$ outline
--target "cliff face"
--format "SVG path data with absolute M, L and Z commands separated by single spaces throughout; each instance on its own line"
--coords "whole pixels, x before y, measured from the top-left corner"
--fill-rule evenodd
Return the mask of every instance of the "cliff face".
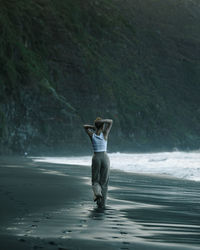
M 22 153 L 27 152 L 31 154 L 48 153 L 68 153 L 86 151 L 89 143 L 82 129 L 82 124 L 92 122 L 96 116 L 108 117 L 114 119 L 114 124 L 110 138 L 110 148 L 114 150 L 127 150 L 134 151 L 155 150 L 198 148 L 200 141 L 199 131 L 200 127 L 200 81 L 200 39 L 199 28 L 200 14 L 198 1 L 170 0 L 145 1 L 133 0 L 119 1 L 65 0 L 38 0 L 30 1 L 20 0 L 16 2 L 9 0 L 0 3 L 0 69 L 0 152 L 5 153 Z

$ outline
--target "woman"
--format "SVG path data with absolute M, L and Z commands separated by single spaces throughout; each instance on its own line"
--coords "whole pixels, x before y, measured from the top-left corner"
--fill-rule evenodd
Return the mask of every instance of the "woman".
M 92 187 L 94 194 L 94 201 L 96 201 L 99 208 L 105 208 L 107 195 L 108 181 L 109 180 L 110 162 L 107 153 L 106 154 L 107 149 L 107 145 L 108 135 L 111 129 L 113 121 L 110 119 L 103 119 L 99 117 L 94 121 L 94 126 L 90 125 L 84 125 L 84 128 L 86 132 L 89 136 L 91 140 L 94 152 L 94 154 L 92 160 Z

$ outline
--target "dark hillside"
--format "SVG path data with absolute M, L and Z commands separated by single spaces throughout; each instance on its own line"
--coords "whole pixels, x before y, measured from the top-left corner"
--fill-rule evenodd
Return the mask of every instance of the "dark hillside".
M 9 0 L 0 2 L 0 141 L 0 152 L 5 153 L 22 153 L 27 152 L 31 154 L 48 153 L 71 153 L 83 151 L 87 152 L 89 142 L 85 135 L 81 125 L 92 121 L 96 116 L 109 117 L 115 121 L 110 139 L 109 149 L 116 150 L 144 151 L 149 150 L 169 150 L 175 147 L 182 149 L 190 149 L 199 148 L 200 140 L 199 132 L 200 128 L 200 32 L 200 11 L 198 1 L 172 0 L 119 0 L 115 1 L 101 0 L 94 1 L 90 0 L 38 0 L 30 1 L 22 0 L 14 1 Z

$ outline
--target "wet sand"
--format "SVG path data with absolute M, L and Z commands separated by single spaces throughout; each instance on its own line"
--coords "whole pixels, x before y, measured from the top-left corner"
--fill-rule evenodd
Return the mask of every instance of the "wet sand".
M 153 249 L 200 249 L 200 183 L 159 176 L 132 174 L 111 170 L 108 201 L 106 210 L 98 210 L 94 204 L 90 182 L 90 168 L 85 166 L 63 165 L 34 162 L 30 159 L 22 158 L 5 158 L 0 158 L 0 249 L 5 250 L 54 249 L 60 250 L 85 249 Z

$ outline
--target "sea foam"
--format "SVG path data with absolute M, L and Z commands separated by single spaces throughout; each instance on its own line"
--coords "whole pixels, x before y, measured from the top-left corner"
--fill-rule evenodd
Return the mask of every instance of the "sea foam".
M 128 172 L 136 173 L 155 174 L 169 175 L 174 177 L 196 181 L 200 181 L 200 152 L 164 152 L 160 153 L 137 153 L 108 153 L 111 163 L 111 169 L 116 169 Z M 84 156 L 74 157 L 36 157 L 32 158 L 34 161 L 61 164 L 83 165 L 90 166 L 91 164 L 91 156 Z

